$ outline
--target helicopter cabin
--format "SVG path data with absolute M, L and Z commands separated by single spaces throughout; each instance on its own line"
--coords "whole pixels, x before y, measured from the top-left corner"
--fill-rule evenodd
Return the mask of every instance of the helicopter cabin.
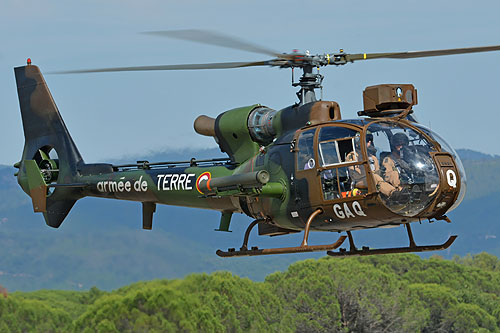
M 450 161 L 437 163 L 437 155 L 441 152 L 450 154 L 457 163 L 456 169 L 445 171 L 451 176 L 448 184 L 459 190 L 453 192 L 460 196 L 451 209 L 459 205 L 465 191 L 465 173 L 456 153 L 443 139 L 426 127 L 415 122 L 409 115 L 417 101 L 416 89 L 411 84 L 399 85 L 388 84 L 367 87 L 363 93 L 364 109 L 360 114 L 369 118 L 320 122 L 315 126 L 311 124 L 297 131 L 295 135 L 296 145 L 296 177 L 298 181 L 306 180 L 309 185 L 308 192 L 311 206 L 327 206 L 337 202 L 355 202 L 355 197 L 361 198 L 378 193 L 381 200 L 389 211 L 400 216 L 409 217 L 425 214 L 433 215 L 442 208 L 454 201 L 453 195 L 443 200 L 435 206 L 440 190 L 440 168 L 447 163 L 454 164 Z M 357 207 L 352 207 L 347 215 L 339 209 L 337 217 L 343 219 L 349 214 L 353 217 L 362 216 L 367 212 Z M 305 195 L 298 190 L 297 197 Z

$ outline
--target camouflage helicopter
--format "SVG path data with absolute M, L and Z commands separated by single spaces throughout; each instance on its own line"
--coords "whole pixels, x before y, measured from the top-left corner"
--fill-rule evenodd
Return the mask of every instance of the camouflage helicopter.
M 48 226 L 58 228 L 78 199 L 89 196 L 142 202 L 143 229 L 151 229 L 157 203 L 217 210 L 221 212 L 219 231 L 228 231 L 233 213 L 244 213 L 253 219 L 245 232 L 243 244 L 239 249 L 218 250 L 217 255 L 227 257 L 322 251 L 331 256 L 342 256 L 431 251 L 449 248 L 457 236 L 452 236 L 443 244 L 420 246 L 415 243 L 410 226 L 411 222 L 426 220 L 450 220 L 445 214 L 458 206 L 464 197 L 466 188 L 466 175 L 458 155 L 439 135 L 417 122 L 413 116 L 413 106 L 417 104 L 417 91 L 412 84 L 384 84 L 368 87 L 363 91 L 364 110 L 358 112 L 359 119 L 342 119 L 339 105 L 333 101 L 317 100 L 315 90 L 322 88 L 323 75 L 319 73 L 319 67 L 375 59 L 406 59 L 500 50 L 500 46 L 493 46 L 410 52 L 348 54 L 341 50 L 337 53 L 312 55 L 308 52 L 283 54 L 221 34 L 198 30 L 158 31 L 152 34 L 260 53 L 274 57 L 266 61 L 107 68 L 66 71 L 57 73 L 78 73 L 159 70 L 181 70 L 235 68 L 258 66 L 301 69 L 303 75 L 292 86 L 299 87 L 297 103 L 279 110 L 258 104 L 236 108 L 222 113 L 215 119 L 201 114 L 195 121 L 194 128 L 198 134 L 213 137 L 228 158 L 151 163 L 147 161 L 120 165 L 106 163 L 88 164 L 84 162 L 63 121 L 39 68 L 31 64 L 14 68 L 25 137 L 25 145 L 21 161 L 15 164 L 19 184 L 32 200 L 34 211 L 42 213 Z M 410 245 L 397 248 L 372 249 L 368 247 L 356 248 L 352 234 L 354 230 L 405 225 Z M 249 234 L 256 225 L 259 235 L 276 236 L 304 231 L 302 244 L 292 247 L 260 249 L 248 246 Z M 333 243 L 324 245 L 308 245 L 309 231 L 346 232 Z M 339 248 L 347 237 L 350 249 Z

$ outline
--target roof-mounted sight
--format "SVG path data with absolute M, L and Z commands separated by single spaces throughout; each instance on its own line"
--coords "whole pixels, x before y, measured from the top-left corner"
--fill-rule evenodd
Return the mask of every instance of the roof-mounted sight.
M 363 98 L 364 110 L 357 113 L 360 116 L 381 117 L 386 116 L 390 116 L 401 113 L 407 110 L 411 110 L 412 106 L 418 104 L 417 96 L 417 92 L 415 88 L 412 84 L 381 84 L 367 87 L 363 92 Z

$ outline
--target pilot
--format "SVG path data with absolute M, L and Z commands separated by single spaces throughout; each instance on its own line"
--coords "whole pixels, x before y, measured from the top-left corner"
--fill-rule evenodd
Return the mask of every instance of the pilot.
M 383 159 L 382 165 L 384 172 L 384 179 L 391 184 L 397 189 L 400 190 L 402 189 L 401 182 L 401 173 L 405 171 L 406 162 L 402 160 L 403 156 L 403 152 L 404 148 L 408 146 L 409 142 L 408 138 L 405 134 L 400 132 L 393 135 L 391 139 L 391 153 Z
M 373 134 L 369 133 L 366 136 L 366 142 L 368 157 L 370 169 L 374 172 L 378 174 L 380 169 L 378 160 L 376 156 L 377 149 L 375 147 L 373 141 Z
M 355 187 L 360 188 L 367 188 L 365 170 L 363 165 L 356 165 L 348 167 L 349 173 Z M 367 134 L 366 138 L 367 146 L 369 162 L 370 162 L 370 167 L 374 172 L 376 168 L 377 170 L 376 164 L 378 164 L 378 160 L 373 154 L 373 134 Z M 355 145 L 356 151 L 352 151 L 347 154 L 346 158 L 346 162 L 357 162 L 359 159 L 359 154 L 357 151 L 360 151 L 359 137 L 355 137 Z M 372 147 L 370 150 L 368 147 Z
M 368 157 L 369 166 L 373 174 L 373 178 L 375 182 L 376 187 L 378 191 L 387 196 L 391 196 L 397 189 L 389 183 L 384 180 L 381 175 L 379 162 L 376 156 L 377 149 L 375 147 L 373 141 L 373 134 L 369 133 L 366 136 L 366 142 Z M 367 184 L 365 172 L 363 165 L 355 165 L 349 167 L 349 171 L 355 187 L 358 188 L 367 188 Z M 358 153 L 353 151 L 348 154 L 345 161 L 354 162 L 358 160 Z

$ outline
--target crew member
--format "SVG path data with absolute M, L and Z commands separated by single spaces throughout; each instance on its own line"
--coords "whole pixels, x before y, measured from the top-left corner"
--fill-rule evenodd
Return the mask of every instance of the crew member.
M 400 132 L 393 135 L 391 139 L 391 154 L 385 157 L 382 163 L 384 174 L 384 180 L 393 185 L 396 189 L 400 190 L 402 189 L 401 182 L 401 175 L 405 168 L 406 162 L 402 158 L 402 153 L 405 147 L 407 147 L 409 143 L 409 139 L 405 134 Z
M 389 183 L 385 181 L 382 177 L 380 173 L 380 167 L 379 162 L 376 156 L 377 149 L 375 147 L 373 141 L 373 134 L 369 133 L 366 136 L 366 142 L 368 157 L 369 166 L 372 172 L 376 187 L 378 191 L 387 196 L 391 196 L 397 189 Z M 367 182 L 366 177 L 365 170 L 363 165 L 355 165 L 349 167 L 349 171 L 355 187 L 358 188 L 367 188 Z M 353 162 L 358 161 L 359 154 L 353 151 L 348 154 L 345 161 Z

